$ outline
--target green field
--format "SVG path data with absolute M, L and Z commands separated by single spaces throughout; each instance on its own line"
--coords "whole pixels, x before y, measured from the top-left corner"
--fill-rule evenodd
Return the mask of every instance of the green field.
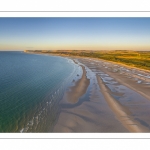
M 55 54 L 71 56 L 77 56 L 84 57 L 97 58 L 111 61 L 116 62 L 122 63 L 128 65 L 144 69 L 150 70 L 150 51 L 135 51 L 123 50 L 105 51 L 98 51 L 80 50 L 59 50 L 55 51 L 41 50 L 35 50 L 31 52 L 42 53 Z M 26 52 L 30 52 L 32 51 L 28 51 Z

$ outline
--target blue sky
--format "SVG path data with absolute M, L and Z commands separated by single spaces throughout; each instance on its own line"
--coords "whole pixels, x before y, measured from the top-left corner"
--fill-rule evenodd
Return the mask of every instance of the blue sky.
M 0 50 L 20 50 L 33 49 L 54 50 L 150 50 L 150 18 L 0 18 Z

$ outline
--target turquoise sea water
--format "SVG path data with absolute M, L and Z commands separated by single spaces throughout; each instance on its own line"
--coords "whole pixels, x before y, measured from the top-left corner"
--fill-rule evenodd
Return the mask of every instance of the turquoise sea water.
M 52 132 L 53 127 L 56 122 L 59 115 L 59 111 L 60 109 L 58 104 L 62 97 L 64 93 L 65 89 L 73 78 L 77 71 L 78 66 L 72 62 L 74 61 L 65 58 L 53 56 L 45 55 L 30 54 L 21 52 L 0 52 L 0 132 Z

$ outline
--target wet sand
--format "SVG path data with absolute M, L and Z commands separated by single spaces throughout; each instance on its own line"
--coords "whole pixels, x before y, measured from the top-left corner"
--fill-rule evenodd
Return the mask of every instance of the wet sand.
M 92 59 L 84 58 L 76 58 L 72 58 L 74 62 L 79 64 L 83 71 L 81 78 L 72 86 L 69 89 L 64 95 L 63 99 L 60 101 L 61 111 L 57 122 L 54 128 L 53 132 L 86 132 L 108 133 L 116 132 L 114 133 L 122 132 L 150 132 L 150 120 L 149 116 L 150 112 L 150 91 L 149 93 L 150 85 L 150 79 L 149 72 L 142 71 L 134 68 L 127 67 L 112 63 L 104 61 Z
M 120 122 L 122 122 L 123 125 L 131 132 L 141 132 L 144 131 L 142 132 L 146 131 L 144 132 L 148 131 L 145 127 L 141 126 L 138 122 L 131 117 L 131 112 L 127 109 L 124 107 L 109 94 L 110 93 L 109 89 L 107 89 L 99 76 L 97 74 L 97 79 L 102 92 L 105 98 L 105 99 L 110 107 L 113 111 L 117 117 Z
M 86 78 L 86 72 L 84 66 L 81 65 L 83 71 L 83 75 L 82 75 L 81 79 L 78 80 L 75 84 L 75 86 L 73 86 L 68 90 L 70 91 L 66 92 L 64 97 L 63 100 L 71 103 L 77 103 L 77 102 L 82 95 L 84 95 L 84 92 L 85 94 L 88 86 L 89 86 L 90 80 Z

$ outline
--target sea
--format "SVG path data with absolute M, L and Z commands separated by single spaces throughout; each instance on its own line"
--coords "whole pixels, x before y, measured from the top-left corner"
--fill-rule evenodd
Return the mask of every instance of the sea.
M 78 65 L 74 63 L 71 59 L 66 58 L 57 56 L 52 56 L 44 54 L 34 54 L 14 51 L 5 52 L 7 51 L 1 51 L 0 54 L 0 133 L 22 133 L 26 132 L 33 133 L 43 133 L 52 132 L 55 125 L 58 119 L 60 112 L 60 107 L 59 103 L 63 96 L 66 90 L 75 76 L 80 71 Z

